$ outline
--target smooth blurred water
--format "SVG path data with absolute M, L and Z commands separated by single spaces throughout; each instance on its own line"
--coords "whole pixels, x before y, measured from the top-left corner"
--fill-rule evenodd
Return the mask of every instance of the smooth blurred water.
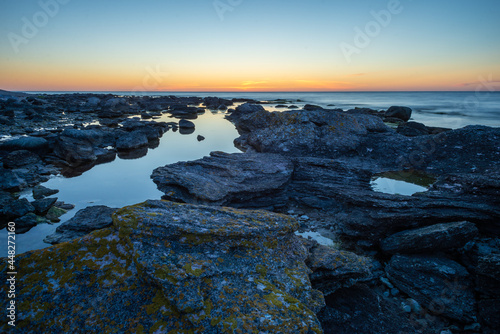
M 315 104 L 325 107 L 332 104 L 329 108 L 340 108 L 345 110 L 357 107 L 366 107 L 379 110 L 386 110 L 392 106 L 406 106 L 413 109 L 413 115 L 412 120 L 423 123 L 428 126 L 445 127 L 456 129 L 469 125 L 482 125 L 500 127 L 500 92 L 490 92 L 485 89 L 480 92 L 367 92 L 249 92 L 147 92 L 141 94 L 126 92 L 105 92 L 120 95 L 141 95 L 164 96 L 170 95 L 181 96 L 196 96 L 200 97 L 215 96 L 223 98 L 247 98 L 259 100 L 269 100 L 286 99 L 301 107 L 306 103 Z M 300 104 L 297 100 L 303 100 Z

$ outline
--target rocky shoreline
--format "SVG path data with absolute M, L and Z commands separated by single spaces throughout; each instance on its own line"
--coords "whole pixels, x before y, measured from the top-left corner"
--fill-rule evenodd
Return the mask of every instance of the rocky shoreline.
M 192 131 L 197 115 L 208 109 L 227 110 L 227 118 L 234 123 L 240 135 L 234 144 L 246 153 L 228 154 L 219 151 L 199 160 L 158 167 L 151 176 L 166 201 L 151 201 L 118 210 L 101 207 L 86 208 L 46 239 L 57 246 L 20 255 L 18 260 L 27 271 L 21 277 L 24 289 L 20 296 L 19 322 L 25 333 L 49 328 L 54 331 L 117 328 L 125 323 L 138 330 L 167 333 L 172 330 L 211 333 L 263 332 L 276 333 L 497 333 L 500 326 L 500 129 L 474 125 L 455 130 L 432 128 L 411 121 L 411 108 L 393 107 L 386 111 L 326 109 L 312 105 L 268 113 L 259 101 L 240 99 L 157 97 L 120 97 L 109 95 L 76 94 L 44 96 L 20 96 L 0 99 L 0 136 L 22 136 L 1 141 L 1 224 L 13 220 L 25 230 L 44 220 L 57 219 L 56 211 L 70 208 L 53 197 L 54 191 L 37 187 L 35 203 L 17 199 L 14 192 L 37 185 L 52 174 L 77 175 L 99 164 L 115 159 L 116 155 L 141 156 L 167 131 Z M 408 196 L 376 192 L 369 186 L 373 177 L 389 173 L 396 179 L 406 180 L 423 175 L 432 181 L 427 191 Z M 333 248 L 294 235 L 299 229 L 327 231 L 338 241 Z M 153 120 L 165 112 L 179 118 L 180 122 L 162 123 Z M 284 108 L 298 101 L 280 101 Z

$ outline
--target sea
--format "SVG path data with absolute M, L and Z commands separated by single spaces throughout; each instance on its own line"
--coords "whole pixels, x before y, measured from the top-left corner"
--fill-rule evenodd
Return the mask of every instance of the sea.
M 149 199 L 160 199 L 162 195 L 150 178 L 152 171 L 158 167 L 182 161 L 196 160 L 208 155 L 213 151 L 232 153 L 241 152 L 232 144 L 238 134 L 234 126 L 225 119 L 225 113 L 218 111 L 208 111 L 194 121 L 196 128 L 193 134 L 186 135 L 170 131 L 164 134 L 158 147 L 149 150 L 146 156 L 134 159 L 117 156 L 114 161 L 96 166 L 79 176 L 74 177 L 54 176 L 42 185 L 60 191 L 55 196 L 61 201 L 74 204 L 75 208 L 61 217 L 61 222 L 56 224 L 40 224 L 26 233 L 16 235 L 16 254 L 51 246 L 42 241 L 46 236 L 53 233 L 59 225 L 73 217 L 78 210 L 95 205 L 104 205 L 115 208 L 136 204 Z M 430 126 L 443 127 L 455 129 L 471 125 L 481 125 L 495 127 L 500 127 L 500 92 L 482 91 L 477 92 L 271 92 L 146 92 L 137 93 L 123 92 L 27 92 L 37 94 L 84 93 L 114 94 L 122 96 L 137 95 L 162 96 L 170 95 L 181 96 L 196 96 L 200 97 L 215 96 L 222 98 L 245 98 L 272 102 L 263 106 L 270 111 L 277 112 L 284 109 L 275 108 L 277 104 L 295 105 L 301 107 L 307 104 L 313 104 L 328 108 L 338 108 L 346 110 L 358 107 L 385 110 L 392 106 L 405 106 L 413 109 L 412 120 Z M 7 232 L 4 228 L 0 233 L 0 256 L 7 256 Z M 32 201 L 31 189 L 27 189 L 19 195 Z M 167 113 L 157 121 L 173 121 Z M 198 140 L 197 135 L 205 137 L 203 141 Z

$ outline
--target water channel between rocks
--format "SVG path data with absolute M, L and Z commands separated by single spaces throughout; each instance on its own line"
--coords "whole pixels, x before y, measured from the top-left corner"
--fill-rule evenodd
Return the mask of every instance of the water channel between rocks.
M 141 158 L 133 160 L 125 160 L 118 157 L 112 162 L 96 166 L 79 176 L 71 178 L 56 176 L 41 185 L 53 189 L 58 189 L 59 193 L 50 197 L 58 197 L 59 201 L 74 204 L 75 208 L 61 217 L 61 222 L 56 224 L 39 224 L 26 233 L 16 235 L 16 253 L 20 254 L 30 250 L 40 249 L 50 246 L 42 241 L 46 236 L 53 233 L 58 226 L 74 216 L 76 212 L 88 206 L 101 205 L 118 208 L 142 202 L 148 199 L 160 199 L 162 194 L 150 178 L 151 173 L 155 168 L 180 161 L 189 161 L 199 159 L 214 151 L 223 151 L 229 153 L 241 152 L 232 144 L 238 134 L 233 124 L 224 119 L 225 113 L 213 113 L 209 111 L 194 120 L 196 127 L 195 133 L 188 135 L 183 135 L 178 132 L 169 131 L 164 134 L 160 141 L 160 145 L 154 149 L 149 149 L 147 155 Z M 7 257 L 7 230 L 3 228 L 0 232 L 0 247 L 4 253 L 2 257 Z M 165 115 L 156 121 L 172 122 L 177 120 Z M 23 192 L 21 196 L 33 200 L 30 189 Z M 197 135 L 205 136 L 205 140 L 198 141 Z

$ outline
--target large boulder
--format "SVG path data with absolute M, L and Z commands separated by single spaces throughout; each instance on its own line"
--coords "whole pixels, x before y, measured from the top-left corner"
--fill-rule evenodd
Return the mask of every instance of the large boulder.
M 106 206 L 92 206 L 83 209 L 77 212 L 74 217 L 57 227 L 56 232 L 44 238 L 44 242 L 54 244 L 70 241 L 90 233 L 90 232 L 108 227 L 112 225 L 112 214 L 118 209 L 114 208 L 110 208 Z
M 11 151 L 22 150 L 26 150 L 34 152 L 39 154 L 44 152 L 48 150 L 49 144 L 47 140 L 43 138 L 37 137 L 22 137 L 14 139 L 8 140 L 0 143 L 0 149 L 5 150 Z
M 113 227 L 95 232 L 87 236 L 43 250 L 27 253 L 16 257 L 16 264 L 24 270 L 15 283 L 23 287 L 23 293 L 16 296 L 17 317 L 16 328 L 21 331 L 80 332 L 132 331 L 157 332 L 233 333 L 244 332 L 322 333 L 321 326 L 315 314 L 324 306 L 324 299 L 321 293 L 311 287 L 304 262 L 307 255 L 299 239 L 292 232 L 298 228 L 298 223 L 286 216 L 260 211 L 238 211 L 231 209 L 186 205 L 157 201 L 148 201 L 142 204 L 124 208 L 115 213 Z M 0 293 L 6 296 L 8 287 L 5 283 L 0 288 Z M 0 270 L 2 276 L 6 275 L 8 267 L 4 264 Z M 8 323 L 2 322 L 2 329 L 7 331 Z
M 386 117 L 397 118 L 402 120 L 406 122 L 407 121 L 411 118 L 412 113 L 412 109 L 408 107 L 396 106 L 392 106 L 386 111 L 385 115 Z
M 235 140 L 235 144 L 243 150 L 251 150 L 259 152 L 274 153 L 297 156 L 312 156 L 333 157 L 356 151 L 370 133 L 383 133 L 391 131 L 382 121 L 379 117 L 361 114 L 353 115 L 345 113 L 340 110 L 325 110 L 303 111 L 299 110 L 279 113 L 272 113 L 265 111 L 259 111 L 235 117 L 231 115 L 230 120 L 234 122 L 241 136 Z
M 464 323 L 473 322 L 476 311 L 476 306 L 471 277 L 465 268 L 458 263 L 449 259 L 442 257 L 424 256 L 416 255 L 412 256 L 394 255 L 386 267 L 387 273 L 395 286 L 415 300 L 421 305 L 432 312 Z
M 125 134 L 119 137 L 116 143 L 116 148 L 119 150 L 132 150 L 147 146 L 148 144 L 148 140 L 147 135 L 140 131 L 133 131 L 133 132 Z
M 438 224 L 422 228 L 405 231 L 397 233 L 381 241 L 381 246 L 382 250 L 388 253 L 427 253 L 439 251 L 450 251 L 455 250 L 464 246 L 478 234 L 478 229 L 473 223 L 467 222 L 450 223 Z
M 293 165 L 289 159 L 273 154 L 228 154 L 220 152 L 212 152 L 210 156 L 199 160 L 188 162 L 182 162 L 155 169 L 151 177 L 157 185 L 159 190 L 165 193 L 164 199 L 193 203 L 201 203 L 219 205 L 227 205 L 251 207 L 268 207 L 282 204 L 287 200 L 283 190 L 292 177 Z
M 0 167 L 0 190 L 13 191 L 19 191 L 26 187 L 27 185 L 26 180 L 22 178 L 19 174 L 11 170 L 5 169 Z
M 55 142 L 53 147 L 55 155 L 59 158 L 71 164 L 77 164 L 93 162 L 97 160 L 94 149 L 94 145 L 88 140 L 65 136 L 60 136 Z

